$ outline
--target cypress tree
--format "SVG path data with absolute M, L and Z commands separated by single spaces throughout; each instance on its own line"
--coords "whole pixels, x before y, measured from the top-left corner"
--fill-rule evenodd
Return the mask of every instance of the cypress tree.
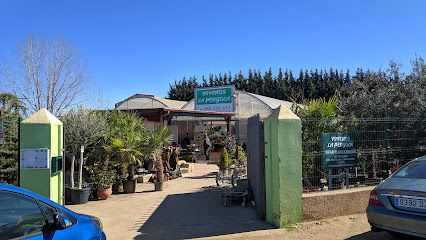
M 4 141 L 0 141 L 0 183 L 5 183 L 14 185 L 18 185 L 18 150 L 18 143 L 19 139 L 18 134 L 19 119 L 20 115 L 25 113 L 26 109 L 24 105 L 15 95 L 6 93 L 0 93 L 0 120 L 3 124 L 4 134 Z

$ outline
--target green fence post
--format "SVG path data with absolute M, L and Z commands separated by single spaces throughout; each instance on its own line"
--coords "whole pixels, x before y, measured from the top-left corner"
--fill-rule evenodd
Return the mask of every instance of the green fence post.
M 31 116 L 20 123 L 20 187 L 27 189 L 46 197 L 62 205 L 63 185 L 63 164 L 62 160 L 63 138 L 62 122 L 60 121 L 48 111 L 43 108 Z
M 303 216 L 302 205 L 302 144 L 301 121 L 286 105 L 282 105 L 273 111 L 269 117 L 264 120 L 265 150 L 265 173 L 266 207 L 266 220 L 278 227 L 283 227 L 288 224 L 296 223 L 301 221 Z

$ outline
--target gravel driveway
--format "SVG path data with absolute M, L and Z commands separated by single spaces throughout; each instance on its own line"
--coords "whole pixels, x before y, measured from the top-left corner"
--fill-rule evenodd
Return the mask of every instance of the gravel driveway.
M 146 183 L 138 184 L 136 194 L 113 194 L 109 200 L 92 201 L 83 205 L 67 205 L 68 208 L 76 212 L 97 216 L 102 220 L 107 238 L 124 240 L 131 239 L 277 239 L 394 239 L 386 233 L 371 233 L 365 214 L 359 214 L 296 224 L 285 229 L 278 229 L 258 218 L 254 207 L 250 204 L 245 208 L 237 204 L 231 204 L 227 207 L 223 207 L 223 201 L 220 197 L 220 191 L 215 184 L 215 174 L 218 169 L 216 165 L 197 163 L 194 172 L 185 174 L 180 178 L 168 182 L 167 190 L 160 192 L 153 191 L 154 187 L 152 183 Z

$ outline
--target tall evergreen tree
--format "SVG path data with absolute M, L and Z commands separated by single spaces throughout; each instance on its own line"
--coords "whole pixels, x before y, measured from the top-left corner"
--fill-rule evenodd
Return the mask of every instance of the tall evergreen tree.
M 3 123 L 4 133 L 4 141 L 0 141 L 0 183 L 6 183 L 14 185 L 18 185 L 18 150 L 18 143 L 19 139 L 18 134 L 19 117 L 23 114 L 25 114 L 26 109 L 24 105 L 15 95 L 6 93 L 0 93 L 0 122 Z

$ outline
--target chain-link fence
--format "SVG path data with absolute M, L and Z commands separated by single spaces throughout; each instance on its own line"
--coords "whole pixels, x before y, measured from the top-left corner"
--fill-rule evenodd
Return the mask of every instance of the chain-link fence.
M 303 186 L 305 192 L 314 191 L 319 191 L 329 186 L 333 189 L 345 187 L 352 187 L 378 184 L 401 166 L 414 158 L 421 156 L 426 155 L 426 121 L 423 119 L 355 119 L 351 120 L 331 119 L 302 119 L 303 139 Z M 330 186 L 329 172 L 328 168 L 324 167 L 322 163 L 322 158 L 324 154 L 324 150 L 322 144 L 322 133 L 335 133 L 356 134 L 357 138 L 356 151 L 357 165 L 349 168 L 349 186 L 347 184 L 344 178 L 337 178 L 331 179 L 332 182 Z M 341 175 L 346 174 L 346 169 L 342 168 L 332 168 L 331 175 Z

